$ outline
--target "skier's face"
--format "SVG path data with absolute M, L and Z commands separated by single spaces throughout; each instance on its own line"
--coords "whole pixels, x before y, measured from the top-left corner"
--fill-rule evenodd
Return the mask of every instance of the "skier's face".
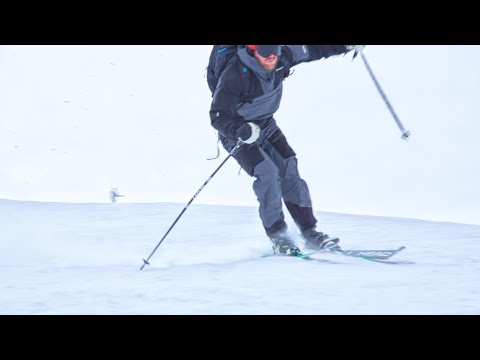
M 259 54 L 257 50 L 256 52 L 255 50 L 254 55 L 257 60 L 263 68 L 269 71 L 274 70 L 278 61 L 278 57 L 274 54 L 269 55 L 268 57 L 264 57 Z

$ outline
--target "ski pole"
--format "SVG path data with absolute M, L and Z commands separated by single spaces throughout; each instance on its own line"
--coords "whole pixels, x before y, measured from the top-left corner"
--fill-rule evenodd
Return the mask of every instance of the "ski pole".
M 184 208 L 176 219 L 151 253 L 146 260 L 142 259 L 144 263 L 139 270 L 143 270 L 146 265 L 150 265 L 149 261 L 150 259 L 164 240 L 188 208 L 194 200 L 208 183 L 209 183 L 214 176 L 227 161 L 231 157 L 233 156 L 243 143 L 242 141 L 238 140 L 236 145 L 225 159 L 220 165 L 206 181 L 194 195 Z
M 395 112 L 392 105 L 391 104 L 386 96 L 369 65 L 365 56 L 363 53 L 361 53 L 362 59 L 372 79 L 382 98 L 387 106 L 389 110 L 396 122 L 399 128 L 402 133 L 402 138 L 403 140 L 407 140 L 410 136 L 410 132 L 405 130 L 405 129 L 399 118 Z

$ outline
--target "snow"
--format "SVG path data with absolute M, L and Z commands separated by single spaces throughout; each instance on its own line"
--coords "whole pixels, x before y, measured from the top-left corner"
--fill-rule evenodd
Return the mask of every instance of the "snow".
M 264 233 L 255 207 L 219 206 L 194 204 L 190 206 L 159 248 L 143 271 L 139 270 L 142 264 L 183 209 L 186 204 L 166 203 L 136 204 L 84 204 L 28 202 L 0 200 L 0 267 L 0 314 L 9 314 L 480 314 L 480 226 L 410 219 L 351 215 L 322 212 L 316 213 L 321 229 L 330 234 L 339 236 L 345 249 L 388 249 L 406 246 L 394 259 L 405 263 L 395 265 L 378 263 L 331 254 L 315 255 L 324 262 L 282 257 L 261 257 L 270 253 L 270 244 Z M 289 219 L 291 232 L 297 232 Z

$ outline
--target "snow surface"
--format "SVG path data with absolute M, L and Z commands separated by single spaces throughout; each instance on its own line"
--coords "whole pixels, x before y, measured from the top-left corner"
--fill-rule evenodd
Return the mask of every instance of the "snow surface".
M 408 248 L 394 258 L 404 264 L 383 264 L 331 254 L 316 255 L 323 261 L 311 261 L 282 257 L 261 257 L 270 253 L 270 244 L 264 233 L 255 207 L 214 206 L 192 204 L 151 259 L 151 265 L 140 271 L 142 259 L 147 257 L 186 205 L 171 203 L 143 204 L 79 204 L 27 202 L 0 200 L 0 314 L 327 314 L 480 314 L 480 226 L 397 218 L 362 216 L 316 212 L 323 231 L 341 237 L 344 249 L 390 249 L 404 245 Z

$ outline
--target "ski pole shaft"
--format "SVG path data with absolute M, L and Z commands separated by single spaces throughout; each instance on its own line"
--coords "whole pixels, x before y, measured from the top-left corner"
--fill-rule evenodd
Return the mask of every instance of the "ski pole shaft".
M 393 108 L 393 107 L 382 89 L 371 68 L 364 54 L 362 53 L 361 52 L 362 59 L 375 85 L 385 103 L 396 122 L 399 128 L 402 133 L 402 138 L 403 140 L 407 140 L 410 136 L 410 132 L 405 130 L 405 129 L 399 118 Z
M 225 159 L 219 166 L 205 182 L 186 205 L 179 215 L 156 246 L 148 257 L 147 259 L 143 259 L 143 264 L 140 269 L 141 271 L 146 265 L 150 265 L 149 262 L 150 259 L 159 247 L 182 216 L 194 200 L 215 175 L 227 161 L 231 157 L 236 153 L 239 148 L 244 142 L 238 141 L 236 145 Z

